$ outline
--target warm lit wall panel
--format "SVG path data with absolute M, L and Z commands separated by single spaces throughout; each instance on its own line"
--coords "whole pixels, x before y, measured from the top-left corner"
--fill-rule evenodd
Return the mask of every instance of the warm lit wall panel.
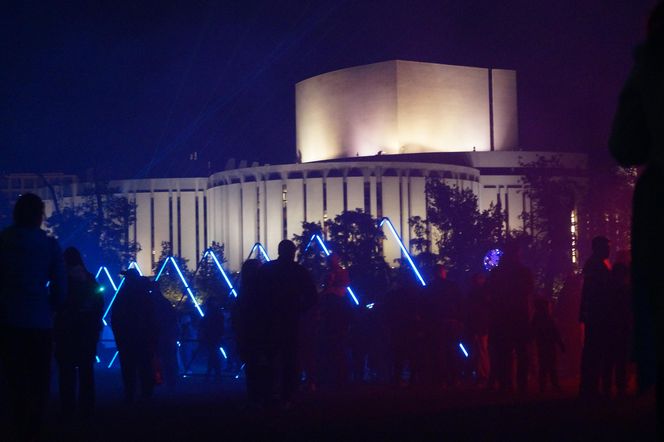
M 457 151 L 486 150 L 490 149 L 489 101 L 488 69 L 427 63 L 397 61 L 398 131 L 400 152 Z
M 242 213 L 243 235 L 242 241 L 243 247 L 241 255 L 246 258 L 255 243 L 259 241 L 257 237 L 257 183 L 255 182 L 242 183 L 242 195 L 243 199 L 242 204 Z
M 287 179 L 287 238 L 292 239 L 295 234 L 300 235 L 302 234 L 302 222 L 304 218 L 303 179 Z
M 328 219 L 334 219 L 335 216 L 341 214 L 343 210 L 343 177 L 328 177 L 326 181 L 327 185 L 327 192 L 326 196 L 327 206 L 327 211 Z
M 396 62 L 390 61 L 334 71 L 304 80 L 296 85 L 296 124 L 297 148 L 301 153 L 303 162 L 334 158 L 375 155 L 378 150 L 394 153 L 397 147 L 396 94 Z
M 202 258 L 196 254 L 196 223 L 195 200 L 195 192 L 180 192 L 180 218 L 179 233 L 181 241 L 179 247 L 181 257 L 189 260 L 188 264 L 190 269 L 195 269 L 197 262 Z
M 283 234 L 282 185 L 281 180 L 275 180 L 266 182 L 267 190 L 266 200 L 267 212 L 267 216 L 266 243 L 264 244 L 271 257 L 276 257 L 278 254 L 278 245 L 282 238 Z
M 146 273 L 152 273 L 151 262 L 151 257 L 152 251 L 150 241 L 151 224 L 150 215 L 150 193 L 144 192 L 136 193 L 136 228 L 137 240 L 140 245 L 141 249 L 137 256 L 137 261 L 142 270 Z
M 347 210 L 352 211 L 356 209 L 360 209 L 364 211 L 364 177 L 347 177 Z
M 494 150 L 509 150 L 518 148 L 518 122 L 517 99 L 517 86 L 516 71 L 512 70 L 492 69 L 492 93 L 494 145 Z
M 401 228 L 399 205 L 399 185 L 398 183 L 399 177 L 382 177 L 382 190 L 383 216 L 390 218 L 397 232 L 400 232 Z M 395 266 L 394 260 L 401 257 L 400 247 L 397 242 L 392 236 L 388 228 L 386 226 L 384 230 L 386 237 L 383 246 L 386 261 L 391 266 Z
M 320 222 L 322 225 L 323 217 L 323 193 L 322 178 L 308 178 L 306 182 L 307 215 L 306 217 L 308 222 Z

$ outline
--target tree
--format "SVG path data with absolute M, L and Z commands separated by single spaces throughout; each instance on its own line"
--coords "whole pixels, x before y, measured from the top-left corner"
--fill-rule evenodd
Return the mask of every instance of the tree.
M 546 157 L 541 156 L 533 162 L 522 164 L 525 172 L 522 178 L 523 192 L 530 202 L 531 210 L 522 212 L 525 228 L 512 233 L 514 237 L 522 238 L 527 247 L 525 259 L 534 271 L 540 289 L 548 296 L 555 296 L 560 283 L 574 268 L 572 257 L 572 241 L 571 222 L 572 212 L 576 213 L 580 197 L 584 191 L 584 180 L 577 174 L 563 169 L 558 156 Z
M 302 224 L 302 235 L 294 235 L 293 240 L 297 246 L 299 262 L 307 269 L 318 286 L 322 286 L 327 270 L 327 264 L 324 254 L 320 249 L 320 245 L 311 241 L 315 234 L 324 239 L 323 229 L 320 223 L 308 222 L 304 221 Z
M 589 256 L 589 245 L 592 238 L 599 235 L 605 236 L 611 241 L 613 250 L 620 251 L 628 251 L 631 247 L 631 230 L 632 198 L 638 175 L 636 168 L 623 168 L 611 165 L 611 166 L 600 165 L 590 169 L 587 190 L 579 203 L 579 226 L 580 242 L 579 246 L 582 256 Z
M 433 242 L 438 248 L 437 259 L 447 267 L 452 277 L 461 280 L 471 273 L 481 271 L 484 255 L 490 249 L 498 246 L 504 241 L 503 226 L 504 218 L 499 205 L 492 205 L 486 210 L 480 212 L 477 197 L 471 188 L 464 189 L 446 184 L 443 180 L 436 178 L 428 178 L 425 188 L 427 203 L 427 220 L 417 217 L 411 218 L 410 223 L 417 238 L 411 242 L 420 253 L 430 254 L 426 257 L 425 263 L 433 260 L 431 246 Z
M 217 297 L 220 301 L 222 305 L 226 305 L 228 300 L 231 295 L 230 290 L 219 270 L 213 260 L 212 256 L 208 256 L 202 260 L 195 272 L 195 276 L 194 280 L 198 298 L 205 303 L 211 297 Z M 224 245 L 213 241 L 210 248 L 217 258 L 222 266 L 226 260 L 224 254 Z M 233 275 L 228 275 L 230 279 Z
M 378 227 L 377 220 L 361 210 L 345 211 L 325 223 L 327 234 L 327 245 L 331 251 L 339 255 L 342 264 L 349 269 L 352 285 L 359 295 L 371 300 L 372 296 L 385 290 L 389 268 L 382 254 L 382 241 L 384 237 L 382 229 Z M 310 270 L 318 282 L 322 282 L 327 271 L 327 264 L 318 244 L 312 244 L 305 254 L 304 250 L 314 234 L 324 235 L 322 227 L 319 223 L 308 223 L 304 222 L 302 235 L 295 235 L 294 240 L 298 247 L 303 265 Z
M 129 229 L 136 221 L 136 204 L 130 201 L 126 197 L 115 195 L 105 187 L 95 187 L 94 191 L 82 197 L 82 203 L 70 206 L 66 206 L 55 212 L 46 220 L 46 225 L 59 240 L 62 247 L 74 246 L 80 250 L 87 264 L 91 269 L 95 269 L 102 265 L 118 271 L 130 261 L 135 260 L 141 245 L 134 240 L 130 240 Z

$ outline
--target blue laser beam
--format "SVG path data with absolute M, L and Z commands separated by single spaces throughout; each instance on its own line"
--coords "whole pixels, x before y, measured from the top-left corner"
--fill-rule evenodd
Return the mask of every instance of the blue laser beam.
M 389 218 L 385 217 L 380 221 L 379 228 L 386 224 L 389 228 L 393 235 L 397 241 L 402 252 L 408 261 L 412 269 L 416 276 L 419 280 L 422 286 L 427 286 L 421 274 L 418 269 L 414 263 L 401 238 L 398 234 L 394 226 Z

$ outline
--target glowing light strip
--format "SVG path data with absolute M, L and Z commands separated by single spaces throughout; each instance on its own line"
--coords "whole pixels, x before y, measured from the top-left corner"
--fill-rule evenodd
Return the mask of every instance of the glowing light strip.
M 144 275 L 139 265 L 136 261 L 132 261 L 129 266 L 128 268 L 136 268 L 140 276 L 144 276 Z
M 309 241 L 307 245 L 304 250 L 304 254 L 308 250 L 311 245 L 313 241 L 317 235 L 312 235 L 312 236 Z
M 101 361 L 99 357 L 97 356 L 95 356 L 97 364 L 98 363 L 102 362 Z
M 107 368 L 111 368 L 111 367 L 116 359 L 119 353 L 120 352 L 116 351 L 113 357 L 107 367 Z
M 114 282 L 107 268 L 107 267 L 104 266 L 102 267 L 110 283 L 114 290 L 117 290 L 117 287 Z
M 102 271 L 104 267 L 105 266 L 100 266 L 95 276 L 95 279 L 99 279 L 98 278 Z
M 227 355 L 224 349 L 222 348 L 224 347 L 219 347 L 219 349 L 224 358 L 224 359 L 228 359 Z
M 466 350 L 463 344 L 464 343 L 459 342 L 459 346 L 462 351 L 464 354 L 467 359 L 469 357 L 469 353 Z
M 393 235 L 397 241 L 401 250 L 403 254 L 407 259 L 413 271 L 419 280 L 422 286 L 426 286 L 424 279 L 415 265 L 402 240 L 396 231 L 395 227 L 389 219 L 390 218 L 385 217 L 380 221 L 379 227 L 382 227 L 386 222 Z
M 124 284 L 125 278 L 123 278 L 117 288 L 102 318 L 104 325 L 108 325 L 106 321 L 105 320 L 123 284 Z
M 237 299 L 238 295 L 226 273 L 223 269 L 223 268 L 216 255 L 212 250 L 209 250 L 204 253 L 203 259 L 205 259 L 208 254 L 211 255 L 217 267 L 221 273 L 227 284 L 232 294 L 233 294 Z
M 330 255 L 330 251 L 329 250 L 324 243 L 319 235 L 315 235 L 315 237 L 317 241 L 323 249 L 327 257 L 328 256 Z
M 247 258 L 247 259 L 251 258 L 252 255 L 257 248 L 258 248 L 262 255 L 265 260 L 269 262 L 271 260 L 262 244 L 257 242 L 253 246 Z
M 162 266 L 159 271 L 155 279 L 157 282 L 160 277 L 167 264 L 168 263 L 170 258 L 167 258 L 162 265 Z
M 195 298 L 192 291 L 184 277 L 179 267 L 172 256 L 165 261 L 167 262 L 170 260 L 174 266 L 191 299 L 193 302 L 201 317 L 204 317 L 204 314 Z M 157 279 L 154 280 L 157 281 Z

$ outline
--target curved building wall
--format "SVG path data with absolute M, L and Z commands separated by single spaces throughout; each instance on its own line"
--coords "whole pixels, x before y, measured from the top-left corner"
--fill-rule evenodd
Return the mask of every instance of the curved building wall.
M 303 162 L 376 155 L 379 150 L 386 154 L 438 152 L 508 150 L 518 146 L 516 71 L 395 60 L 334 71 L 301 81 L 296 86 L 296 127 L 297 149 Z
M 522 174 L 526 166 L 541 156 L 558 156 L 561 161 L 561 174 L 585 169 L 586 155 L 507 151 L 503 152 L 471 152 L 459 154 L 435 154 L 428 163 L 421 154 L 416 161 L 389 159 L 377 160 L 372 159 L 254 167 L 220 172 L 206 178 L 152 179 L 112 181 L 109 186 L 136 203 L 136 223 L 130 227 L 129 237 L 142 245 L 137 260 L 142 269 L 147 272 L 154 267 L 164 241 L 172 242 L 174 253 L 188 260 L 191 269 L 195 268 L 203 252 L 215 241 L 224 244 L 228 268 L 237 272 L 256 242 L 263 243 L 272 257 L 276 256 L 278 242 L 301 232 L 302 221 L 323 222 L 347 210 L 361 209 L 376 218 L 388 216 L 407 245 L 414 236 L 407 221 L 414 216 L 426 217 L 425 181 L 427 176 L 438 176 L 451 185 L 472 189 L 477 196 L 481 210 L 499 202 L 505 215 L 505 226 L 510 230 L 526 228 L 522 214 L 532 209 L 522 190 Z M 388 234 L 383 249 L 389 264 L 401 257 L 397 243 Z M 83 197 L 74 193 L 60 200 L 61 206 L 74 206 L 83 202 Z M 49 192 L 44 189 L 47 216 L 53 211 L 53 202 L 48 199 Z M 445 159 L 457 164 L 448 164 Z
M 275 257 L 280 240 L 302 233 L 302 221 L 322 223 L 346 210 L 361 209 L 377 218 L 387 216 L 392 220 L 397 230 L 407 245 L 412 235 L 408 222 L 409 217 L 418 215 L 424 218 L 426 214 L 424 187 L 426 176 L 437 175 L 454 185 L 464 188 L 470 188 L 478 195 L 480 187 L 478 170 L 468 167 L 438 164 L 373 162 L 341 162 L 257 167 L 217 173 L 210 177 L 207 192 L 209 205 L 208 235 L 209 241 L 224 242 L 229 269 L 238 270 L 256 241 L 264 244 L 270 256 Z M 399 246 L 388 234 L 383 249 L 389 264 L 401 257 Z M 225 221 L 230 216 L 230 225 Z

